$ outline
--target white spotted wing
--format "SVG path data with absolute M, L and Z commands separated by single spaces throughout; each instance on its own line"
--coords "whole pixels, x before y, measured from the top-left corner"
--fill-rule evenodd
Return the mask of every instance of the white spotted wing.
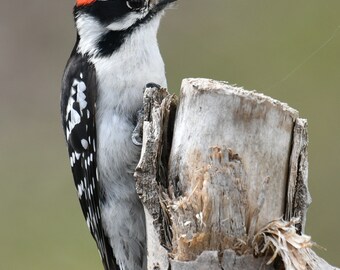
M 61 102 L 62 119 L 66 140 L 68 144 L 69 155 L 74 181 L 81 206 L 86 222 L 97 244 L 105 269 L 110 270 L 119 269 L 115 262 L 111 247 L 109 244 L 102 227 L 100 210 L 99 206 L 100 202 L 100 189 L 97 169 L 96 152 L 96 136 L 95 109 L 97 86 L 94 66 L 88 62 L 86 57 L 84 57 L 74 51 L 66 67 L 63 79 Z

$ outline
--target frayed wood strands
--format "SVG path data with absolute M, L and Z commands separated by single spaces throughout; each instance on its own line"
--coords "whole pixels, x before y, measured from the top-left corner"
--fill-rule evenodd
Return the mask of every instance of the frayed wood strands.
M 253 240 L 254 255 L 257 256 L 267 255 L 272 252 L 272 256 L 267 263 L 269 266 L 279 255 L 283 262 L 286 270 L 295 270 L 320 269 L 315 263 L 313 256 L 314 252 L 310 249 L 316 244 L 311 241 L 311 237 L 304 234 L 298 235 L 295 225 L 300 222 L 298 218 L 293 218 L 289 221 L 285 221 L 282 219 L 275 220 L 269 223 L 256 234 Z

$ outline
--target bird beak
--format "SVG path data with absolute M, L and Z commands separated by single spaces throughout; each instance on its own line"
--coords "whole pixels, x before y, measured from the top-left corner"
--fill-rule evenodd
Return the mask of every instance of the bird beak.
M 171 3 L 175 2 L 177 0 L 149 0 L 149 5 L 150 9 L 157 8 L 155 9 L 159 10 L 163 9 Z

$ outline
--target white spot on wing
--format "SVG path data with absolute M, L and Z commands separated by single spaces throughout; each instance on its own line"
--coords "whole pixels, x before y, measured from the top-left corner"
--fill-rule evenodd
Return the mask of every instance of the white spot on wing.
M 86 222 L 89 229 L 91 229 L 90 224 L 90 220 L 88 216 L 86 219 Z
M 81 184 L 80 184 L 77 186 L 78 196 L 80 199 L 82 197 L 84 189 L 83 183 L 81 180 Z
M 96 167 L 96 176 L 98 182 L 99 180 L 98 173 L 98 169 Z
M 88 147 L 88 141 L 84 139 L 83 140 L 82 138 L 81 143 L 84 149 L 87 149 Z
M 73 167 L 75 163 L 76 159 L 76 153 L 74 152 L 73 151 L 70 157 L 71 168 L 72 167 Z
M 68 140 L 70 138 L 69 137 L 73 130 L 75 126 L 81 122 L 81 119 L 82 115 L 80 115 L 87 105 L 85 92 L 86 90 L 86 86 L 84 82 L 76 79 L 74 79 L 71 89 L 71 94 L 69 98 L 66 110 L 66 114 L 67 128 L 66 136 Z M 79 105 L 80 112 L 74 109 L 74 104 L 77 102 Z M 81 77 L 82 79 L 82 75 L 81 73 Z
M 73 160 L 73 157 L 71 155 L 70 157 L 70 163 L 72 168 L 74 164 Z
M 71 87 L 71 96 L 70 94 L 71 97 L 75 95 L 76 93 L 76 91 L 74 87 Z

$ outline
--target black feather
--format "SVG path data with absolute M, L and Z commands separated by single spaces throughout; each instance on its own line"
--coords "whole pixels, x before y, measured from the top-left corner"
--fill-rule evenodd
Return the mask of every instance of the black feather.
M 68 150 L 71 163 L 74 181 L 78 194 L 81 207 L 91 233 L 97 244 L 105 270 L 119 270 L 118 266 L 108 239 L 103 230 L 99 205 L 100 201 L 99 194 L 99 186 L 97 168 L 96 145 L 96 132 L 95 109 L 97 90 L 97 85 L 94 65 L 90 64 L 87 58 L 77 53 L 74 49 L 68 62 L 64 74 L 62 84 L 61 107 L 62 121 L 66 139 L 68 144 Z

